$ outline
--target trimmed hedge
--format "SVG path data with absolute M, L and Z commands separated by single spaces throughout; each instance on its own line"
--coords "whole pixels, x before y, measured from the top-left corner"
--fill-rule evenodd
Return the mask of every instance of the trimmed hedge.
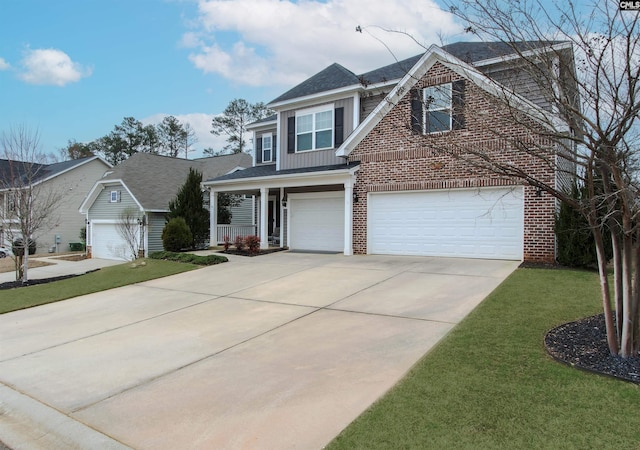
M 182 253 L 163 251 L 158 251 L 149 255 L 150 259 L 155 259 L 188 263 L 205 266 L 213 265 L 229 261 L 226 257 L 214 254 L 203 256 L 186 253 Z

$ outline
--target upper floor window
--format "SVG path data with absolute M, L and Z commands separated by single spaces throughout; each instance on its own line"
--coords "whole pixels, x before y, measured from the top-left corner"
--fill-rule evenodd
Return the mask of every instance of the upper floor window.
M 272 134 L 264 134 L 262 137 L 262 162 L 271 162 L 273 153 L 273 143 Z
M 303 151 L 328 148 L 333 148 L 333 106 L 331 105 L 329 109 L 310 111 L 311 110 L 302 111 L 296 114 L 296 151 Z
M 111 191 L 110 194 L 110 201 L 111 203 L 115 203 L 119 201 L 120 195 L 119 196 L 119 191 Z
M 289 117 L 287 124 L 287 141 L 286 143 L 287 153 L 303 152 L 307 151 L 336 148 L 342 144 L 344 131 L 344 107 L 334 108 L 334 105 L 323 105 L 319 107 L 302 110 L 296 112 L 295 117 Z
M 463 112 L 464 102 L 464 79 L 452 82 L 425 88 L 420 91 L 416 90 L 412 91 L 411 106 L 411 123 L 413 131 L 427 134 L 447 131 L 464 128 L 465 124 Z
M 452 88 L 451 83 L 444 84 L 430 87 L 423 89 L 424 115 L 424 129 L 426 133 L 438 132 L 451 130 L 452 126 L 451 120 L 452 102 Z

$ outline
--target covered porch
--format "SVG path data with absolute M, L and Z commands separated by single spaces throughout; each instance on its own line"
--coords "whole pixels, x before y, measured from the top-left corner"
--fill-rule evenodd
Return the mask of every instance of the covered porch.
M 207 181 L 202 184 L 210 193 L 210 242 L 222 244 L 227 236 L 231 242 L 238 236 L 257 235 L 260 239 L 261 250 L 270 246 L 287 247 L 298 250 L 338 252 L 347 255 L 352 255 L 352 233 L 355 174 L 358 165 L 345 165 L 275 172 L 275 166 L 255 167 L 232 173 L 214 180 Z M 227 225 L 217 224 L 217 205 L 219 193 L 254 196 L 254 223 Z

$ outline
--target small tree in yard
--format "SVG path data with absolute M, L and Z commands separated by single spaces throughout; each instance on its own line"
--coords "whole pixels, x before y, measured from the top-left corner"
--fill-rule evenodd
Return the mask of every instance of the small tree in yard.
M 141 225 L 139 219 L 139 215 L 138 211 L 130 207 L 124 209 L 119 215 L 118 221 L 116 224 L 117 231 L 124 241 L 126 246 L 126 259 L 133 260 L 137 259 L 138 255 L 140 239 L 141 235 L 140 234 Z
M 526 157 L 507 160 L 489 144 L 461 145 L 454 132 L 423 136 L 424 145 L 448 159 L 465 166 L 473 173 L 513 180 L 532 186 L 566 203 L 584 216 L 592 234 L 597 257 L 608 344 L 611 353 L 623 357 L 638 356 L 640 348 L 640 188 L 639 182 L 640 114 L 640 13 L 621 10 L 618 2 L 603 0 L 589 4 L 551 3 L 536 1 L 507 2 L 496 0 L 445 0 L 454 16 L 463 22 L 466 31 L 487 42 L 508 48 L 517 58 L 512 59 L 512 73 L 525 76 L 549 106 L 550 115 L 512 96 L 508 80 L 499 82 L 487 77 L 478 77 L 475 71 L 464 66 L 458 69 L 469 74 L 466 86 L 487 105 L 486 110 L 467 111 L 475 126 L 495 135 L 495 142 Z M 533 171 L 532 166 L 547 168 L 569 179 L 576 172 L 578 181 L 585 189 L 585 195 L 577 198 L 547 175 L 549 170 Z M 610 235 L 612 244 L 613 290 L 608 276 L 605 234 Z M 505 133 L 505 126 L 496 127 L 495 115 L 511 124 L 512 133 Z M 465 108 L 463 96 L 461 102 L 453 104 L 452 109 Z M 428 106 L 433 96 L 422 100 Z
M 64 197 L 64 189 L 55 189 L 41 182 L 46 175 L 46 156 L 39 151 L 39 133 L 24 126 L 17 126 L 3 132 L 0 138 L 0 145 L 5 163 L 0 172 L 0 192 L 4 199 L 4 207 L 0 208 L 0 220 L 4 225 L 5 235 L 24 256 L 23 260 L 16 259 L 16 279 L 27 283 L 28 277 L 29 243 L 35 242 L 41 234 L 53 229 L 59 222 L 59 217 L 56 212 Z
M 174 218 L 181 217 L 186 223 L 192 235 L 192 241 L 188 243 L 185 247 L 189 247 L 196 248 L 202 245 L 209 238 L 209 213 L 204 206 L 203 194 L 201 190 L 202 173 L 191 168 L 185 184 L 181 187 L 176 196 L 176 198 L 169 203 L 169 211 L 168 218 Z
M 178 252 L 179 251 L 190 246 L 193 241 L 193 238 L 185 219 L 181 217 L 176 217 L 171 219 L 170 219 L 163 230 L 162 235 L 163 246 L 166 251 Z

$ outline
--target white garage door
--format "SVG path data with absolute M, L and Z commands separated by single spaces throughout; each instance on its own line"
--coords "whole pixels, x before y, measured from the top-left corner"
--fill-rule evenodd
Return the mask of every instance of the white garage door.
M 344 252 L 344 192 L 331 193 L 289 194 L 289 204 L 290 248 L 296 250 L 327 251 Z
M 92 256 L 96 258 L 122 260 L 128 260 L 132 259 L 131 252 L 128 248 L 127 244 L 118 232 L 116 224 L 112 223 L 92 223 Z
M 520 260 L 523 254 L 523 191 L 519 188 L 506 188 L 456 189 L 457 190 L 381 193 L 371 193 L 368 200 L 368 252 L 374 254 L 418 255 Z

